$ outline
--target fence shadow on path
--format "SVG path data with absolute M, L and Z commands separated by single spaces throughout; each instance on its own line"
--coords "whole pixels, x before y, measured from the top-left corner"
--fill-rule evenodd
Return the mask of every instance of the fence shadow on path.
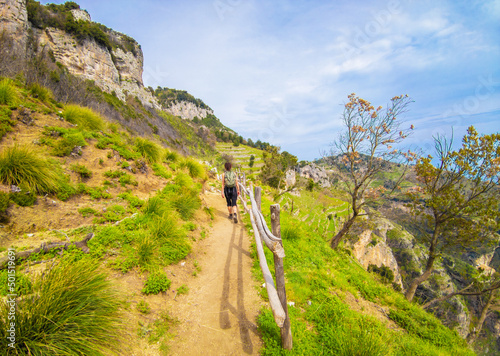
M 244 301 L 245 286 L 243 278 L 243 261 L 244 255 L 250 256 L 250 252 L 243 248 L 243 243 L 245 228 L 241 224 L 233 224 L 231 240 L 229 244 L 224 272 L 222 293 L 220 307 L 219 322 L 221 329 L 227 329 L 231 328 L 230 312 L 236 317 L 244 352 L 252 355 L 254 347 L 249 334 L 252 332 L 258 335 L 257 325 L 247 319 Z M 236 306 L 230 302 L 230 294 L 236 292 Z M 237 258 L 237 269 L 231 268 L 231 263 L 233 258 Z M 231 287 L 236 279 L 236 290 Z M 239 219 L 241 222 L 241 215 Z

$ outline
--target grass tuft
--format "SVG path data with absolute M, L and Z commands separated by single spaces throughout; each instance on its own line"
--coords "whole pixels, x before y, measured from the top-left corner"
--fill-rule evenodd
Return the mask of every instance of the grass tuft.
M 77 105 L 69 104 L 71 105 L 66 105 L 63 113 L 63 117 L 69 122 L 77 125 L 81 128 L 86 129 L 93 131 L 99 131 L 104 129 L 105 125 L 104 121 L 101 116 L 90 109 Z
M 154 163 L 159 161 L 161 157 L 161 151 L 162 153 L 161 147 L 157 144 L 147 139 L 142 138 L 138 137 L 136 140 L 135 147 L 136 151 L 140 153 L 149 163 Z
M 34 148 L 29 146 L 16 146 L 5 148 L 0 154 L 0 182 L 7 185 L 15 185 L 32 192 L 43 193 L 50 193 L 59 191 L 60 176 L 59 171 L 54 163 L 52 163 L 36 152 Z
M 0 105 L 15 105 L 17 101 L 18 97 L 17 89 L 16 88 L 13 83 L 10 79 L 4 79 L 0 81 Z
M 102 355 L 113 354 L 118 351 L 118 335 L 120 328 L 120 321 L 118 312 L 119 300 L 106 275 L 97 269 L 97 265 L 84 260 L 68 262 L 63 260 L 58 266 L 52 269 L 43 277 L 38 278 L 33 286 L 34 293 L 16 301 L 16 347 L 11 354 L 36 355 Z M 9 350 L 7 337 L 9 305 L 4 300 L 0 304 L 0 331 L 1 339 L 0 344 L 3 350 Z
M 46 103 L 54 99 L 54 96 L 51 90 L 38 83 L 32 83 L 28 88 L 31 94 L 38 99 L 43 102 Z

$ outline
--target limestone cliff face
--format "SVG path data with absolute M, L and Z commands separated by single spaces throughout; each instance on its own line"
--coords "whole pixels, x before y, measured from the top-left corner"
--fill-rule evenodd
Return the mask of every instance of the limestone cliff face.
M 214 115 L 213 111 L 210 109 L 201 108 L 193 103 L 184 101 L 179 101 L 181 102 L 176 102 L 169 107 L 164 109 L 167 111 L 176 116 L 186 119 L 193 120 L 196 116 L 200 119 L 204 118 L 208 115 Z
M 317 166 L 313 163 L 297 169 L 299 175 L 308 179 L 312 179 L 316 183 L 323 187 L 330 187 L 331 185 L 329 180 L 327 171 L 322 167 Z
M 33 30 L 34 39 L 40 47 L 53 53 L 55 60 L 65 66 L 70 73 L 93 81 L 103 90 L 109 93 L 115 93 L 121 100 L 125 101 L 127 96 L 137 97 L 145 106 L 159 108 L 158 102 L 149 91 L 145 89 L 142 81 L 143 65 L 143 55 L 140 46 L 135 42 L 128 41 L 127 44 L 133 46 L 133 51 L 125 51 L 118 47 L 111 50 L 99 44 L 94 39 L 87 39 L 82 42 L 77 41 L 72 35 L 56 28 L 48 28 L 41 30 L 31 27 L 26 9 L 26 0 L 0 0 L 1 22 L 1 30 L 13 38 L 18 45 L 18 50 L 26 52 L 26 45 L 29 29 Z M 80 10 L 71 10 L 74 18 L 81 21 L 91 21 L 90 15 L 86 11 Z M 127 40 L 123 34 L 111 30 L 106 34 L 118 43 L 123 43 Z
M 359 240 L 354 243 L 353 248 L 353 254 L 365 269 L 372 264 L 378 267 L 384 266 L 389 267 L 394 274 L 394 283 L 398 284 L 403 289 L 402 279 L 397 261 L 390 248 L 387 244 L 384 238 L 376 237 L 372 235 L 372 230 L 367 229 L 363 231 L 359 236 Z
M 16 47 L 13 49 L 17 52 L 24 51 L 27 43 L 28 33 L 30 26 L 28 22 L 28 16 L 26 6 L 26 0 L 0 0 L 0 32 L 4 32 L 13 38 Z

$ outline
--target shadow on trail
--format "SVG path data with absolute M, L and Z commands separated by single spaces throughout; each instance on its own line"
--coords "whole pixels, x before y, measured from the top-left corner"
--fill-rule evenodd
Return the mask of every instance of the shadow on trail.
M 227 329 L 231 327 L 229 313 L 232 313 L 237 319 L 240 332 L 240 336 L 244 351 L 249 354 L 253 354 L 253 345 L 250 336 L 250 330 L 258 335 L 257 326 L 247 319 L 244 303 L 243 265 L 243 254 L 250 256 L 250 252 L 243 249 L 244 227 L 240 224 L 234 224 L 232 232 L 231 240 L 229 244 L 226 262 L 224 272 L 223 286 L 221 300 L 219 321 L 221 329 Z M 237 295 L 236 302 L 236 306 L 232 305 L 229 300 L 229 296 L 231 291 L 231 274 L 235 273 L 237 274 L 237 282 L 236 289 Z M 237 256 L 237 270 L 231 269 L 231 261 L 233 257 L 233 251 Z M 240 221 L 241 216 L 238 213 Z

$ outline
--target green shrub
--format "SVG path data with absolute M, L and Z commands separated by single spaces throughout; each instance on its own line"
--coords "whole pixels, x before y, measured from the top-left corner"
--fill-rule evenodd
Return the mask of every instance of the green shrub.
M 46 103 L 54 99 L 54 97 L 52 91 L 38 83 L 32 83 L 28 88 L 31 94 L 36 98 L 37 98 L 41 101 Z
M 171 282 L 168 278 L 164 272 L 156 272 L 150 273 L 146 281 L 142 290 L 142 293 L 147 294 L 156 294 L 167 291 L 170 288 Z
M 7 270 L 2 270 L 0 273 L 0 295 L 5 296 L 9 294 L 16 294 L 19 296 L 28 294 L 32 292 L 32 282 L 27 276 L 16 271 L 15 276 L 9 274 Z M 15 283 L 15 288 L 12 292 L 9 287 L 9 283 Z M 8 278 L 11 277 L 11 280 Z
M 86 179 L 91 177 L 92 175 L 92 171 L 89 170 L 86 166 L 77 164 L 75 164 L 71 166 L 71 169 L 76 173 L 80 175 L 80 177 Z
M 70 182 L 69 177 L 66 176 L 62 178 L 60 182 L 59 189 L 56 195 L 58 199 L 62 201 L 66 201 L 73 196 L 77 194 L 78 194 L 78 192 L 75 186 Z
M 73 132 L 65 134 L 59 139 L 53 143 L 52 154 L 59 157 L 69 156 L 77 146 L 82 147 L 88 145 L 82 133 L 80 132 Z
M 157 144 L 149 140 L 142 138 L 138 137 L 136 140 L 135 147 L 136 151 L 142 155 L 149 163 L 154 163 L 160 160 L 161 156 L 161 147 Z
M 31 192 L 24 192 L 20 191 L 22 192 L 10 193 L 10 200 L 20 206 L 25 207 L 34 205 L 37 199 L 37 195 Z
M 95 215 L 100 215 L 96 210 L 90 207 L 84 207 L 86 208 L 82 208 L 78 209 L 78 211 L 84 218 L 91 215 L 97 216 Z
M 6 133 L 12 131 L 12 127 L 15 125 L 15 121 L 11 119 L 12 111 L 7 107 L 0 107 L 0 139 L 4 137 Z
M 369 272 L 373 272 L 381 276 L 384 283 L 392 283 L 394 280 L 394 274 L 392 270 L 388 267 L 384 265 L 383 265 L 379 267 L 373 264 L 370 264 L 367 269 Z
M 0 81 L 0 105 L 7 105 L 11 106 L 16 104 L 18 97 L 17 89 L 13 83 L 10 79 L 4 79 Z
M 110 178 L 119 178 L 127 173 L 124 172 L 119 170 L 109 170 L 105 172 L 104 171 L 104 176 Z
M 16 346 L 14 354 L 30 355 L 98 355 L 113 354 L 118 351 L 121 323 L 118 312 L 120 300 L 104 273 L 98 271 L 96 264 L 90 264 L 84 260 L 69 262 L 64 261 L 54 268 L 47 270 L 44 275 L 33 283 L 33 294 L 17 300 L 16 305 Z M 1 339 L 0 344 L 3 350 L 8 350 L 7 330 L 9 326 L 8 313 L 11 307 L 3 300 L 0 304 L 0 333 Z
M 10 203 L 10 195 L 9 193 L 5 193 L 0 191 L 0 220 L 2 220 L 2 217 L 5 213 Z
M 124 186 L 128 184 L 130 185 L 137 186 L 138 184 L 138 183 L 133 176 L 130 175 L 125 173 L 121 177 L 120 175 L 119 181 L 122 186 Z
M 181 160 L 181 155 L 177 152 L 166 149 L 165 152 L 165 160 L 173 163 L 178 162 Z
M 156 196 L 149 198 L 144 207 L 143 212 L 146 216 L 158 216 L 160 217 L 164 215 L 168 209 L 168 206 L 166 202 L 159 196 Z
M 184 284 L 180 286 L 177 290 L 177 294 L 180 295 L 187 294 L 189 291 L 189 287 L 188 287 Z
M 78 105 L 66 105 L 63 113 L 63 117 L 69 122 L 77 125 L 81 128 L 86 129 L 93 131 L 98 131 L 103 130 L 105 126 L 104 121 L 100 115 L 96 113 L 92 110 L 88 108 L 82 107 Z
M 186 257 L 191 251 L 191 247 L 184 237 L 180 239 L 169 239 L 162 243 L 160 249 L 159 247 L 160 256 L 163 262 L 168 265 L 169 264 L 176 263 L 180 261 Z
M 36 152 L 35 149 L 29 146 L 19 146 L 15 145 L 4 149 L 0 154 L 0 180 L 3 184 L 19 186 L 32 192 L 43 193 L 50 193 L 59 191 L 59 184 L 61 180 L 60 169 L 53 163 L 49 161 Z
M 153 171 L 155 175 L 162 177 L 166 179 L 170 179 L 172 176 L 172 172 L 168 171 L 166 167 L 159 163 L 154 163 L 152 166 Z
M 129 202 L 129 207 L 134 208 L 139 208 L 143 206 L 144 205 L 144 201 L 137 197 L 129 193 L 122 193 L 117 196 Z
M 154 254 L 156 250 L 157 245 L 153 239 L 149 235 L 145 235 L 138 243 L 137 248 L 137 252 L 139 259 L 138 264 L 142 267 L 146 267 L 153 262 L 154 258 Z
M 182 166 L 186 167 L 188 169 L 189 175 L 193 178 L 207 179 L 206 178 L 206 172 L 204 167 L 198 162 L 193 159 L 188 158 L 183 161 Z
M 149 314 L 151 310 L 150 306 L 149 305 L 146 301 L 142 300 L 137 304 L 137 306 L 136 307 L 139 312 L 143 314 Z

